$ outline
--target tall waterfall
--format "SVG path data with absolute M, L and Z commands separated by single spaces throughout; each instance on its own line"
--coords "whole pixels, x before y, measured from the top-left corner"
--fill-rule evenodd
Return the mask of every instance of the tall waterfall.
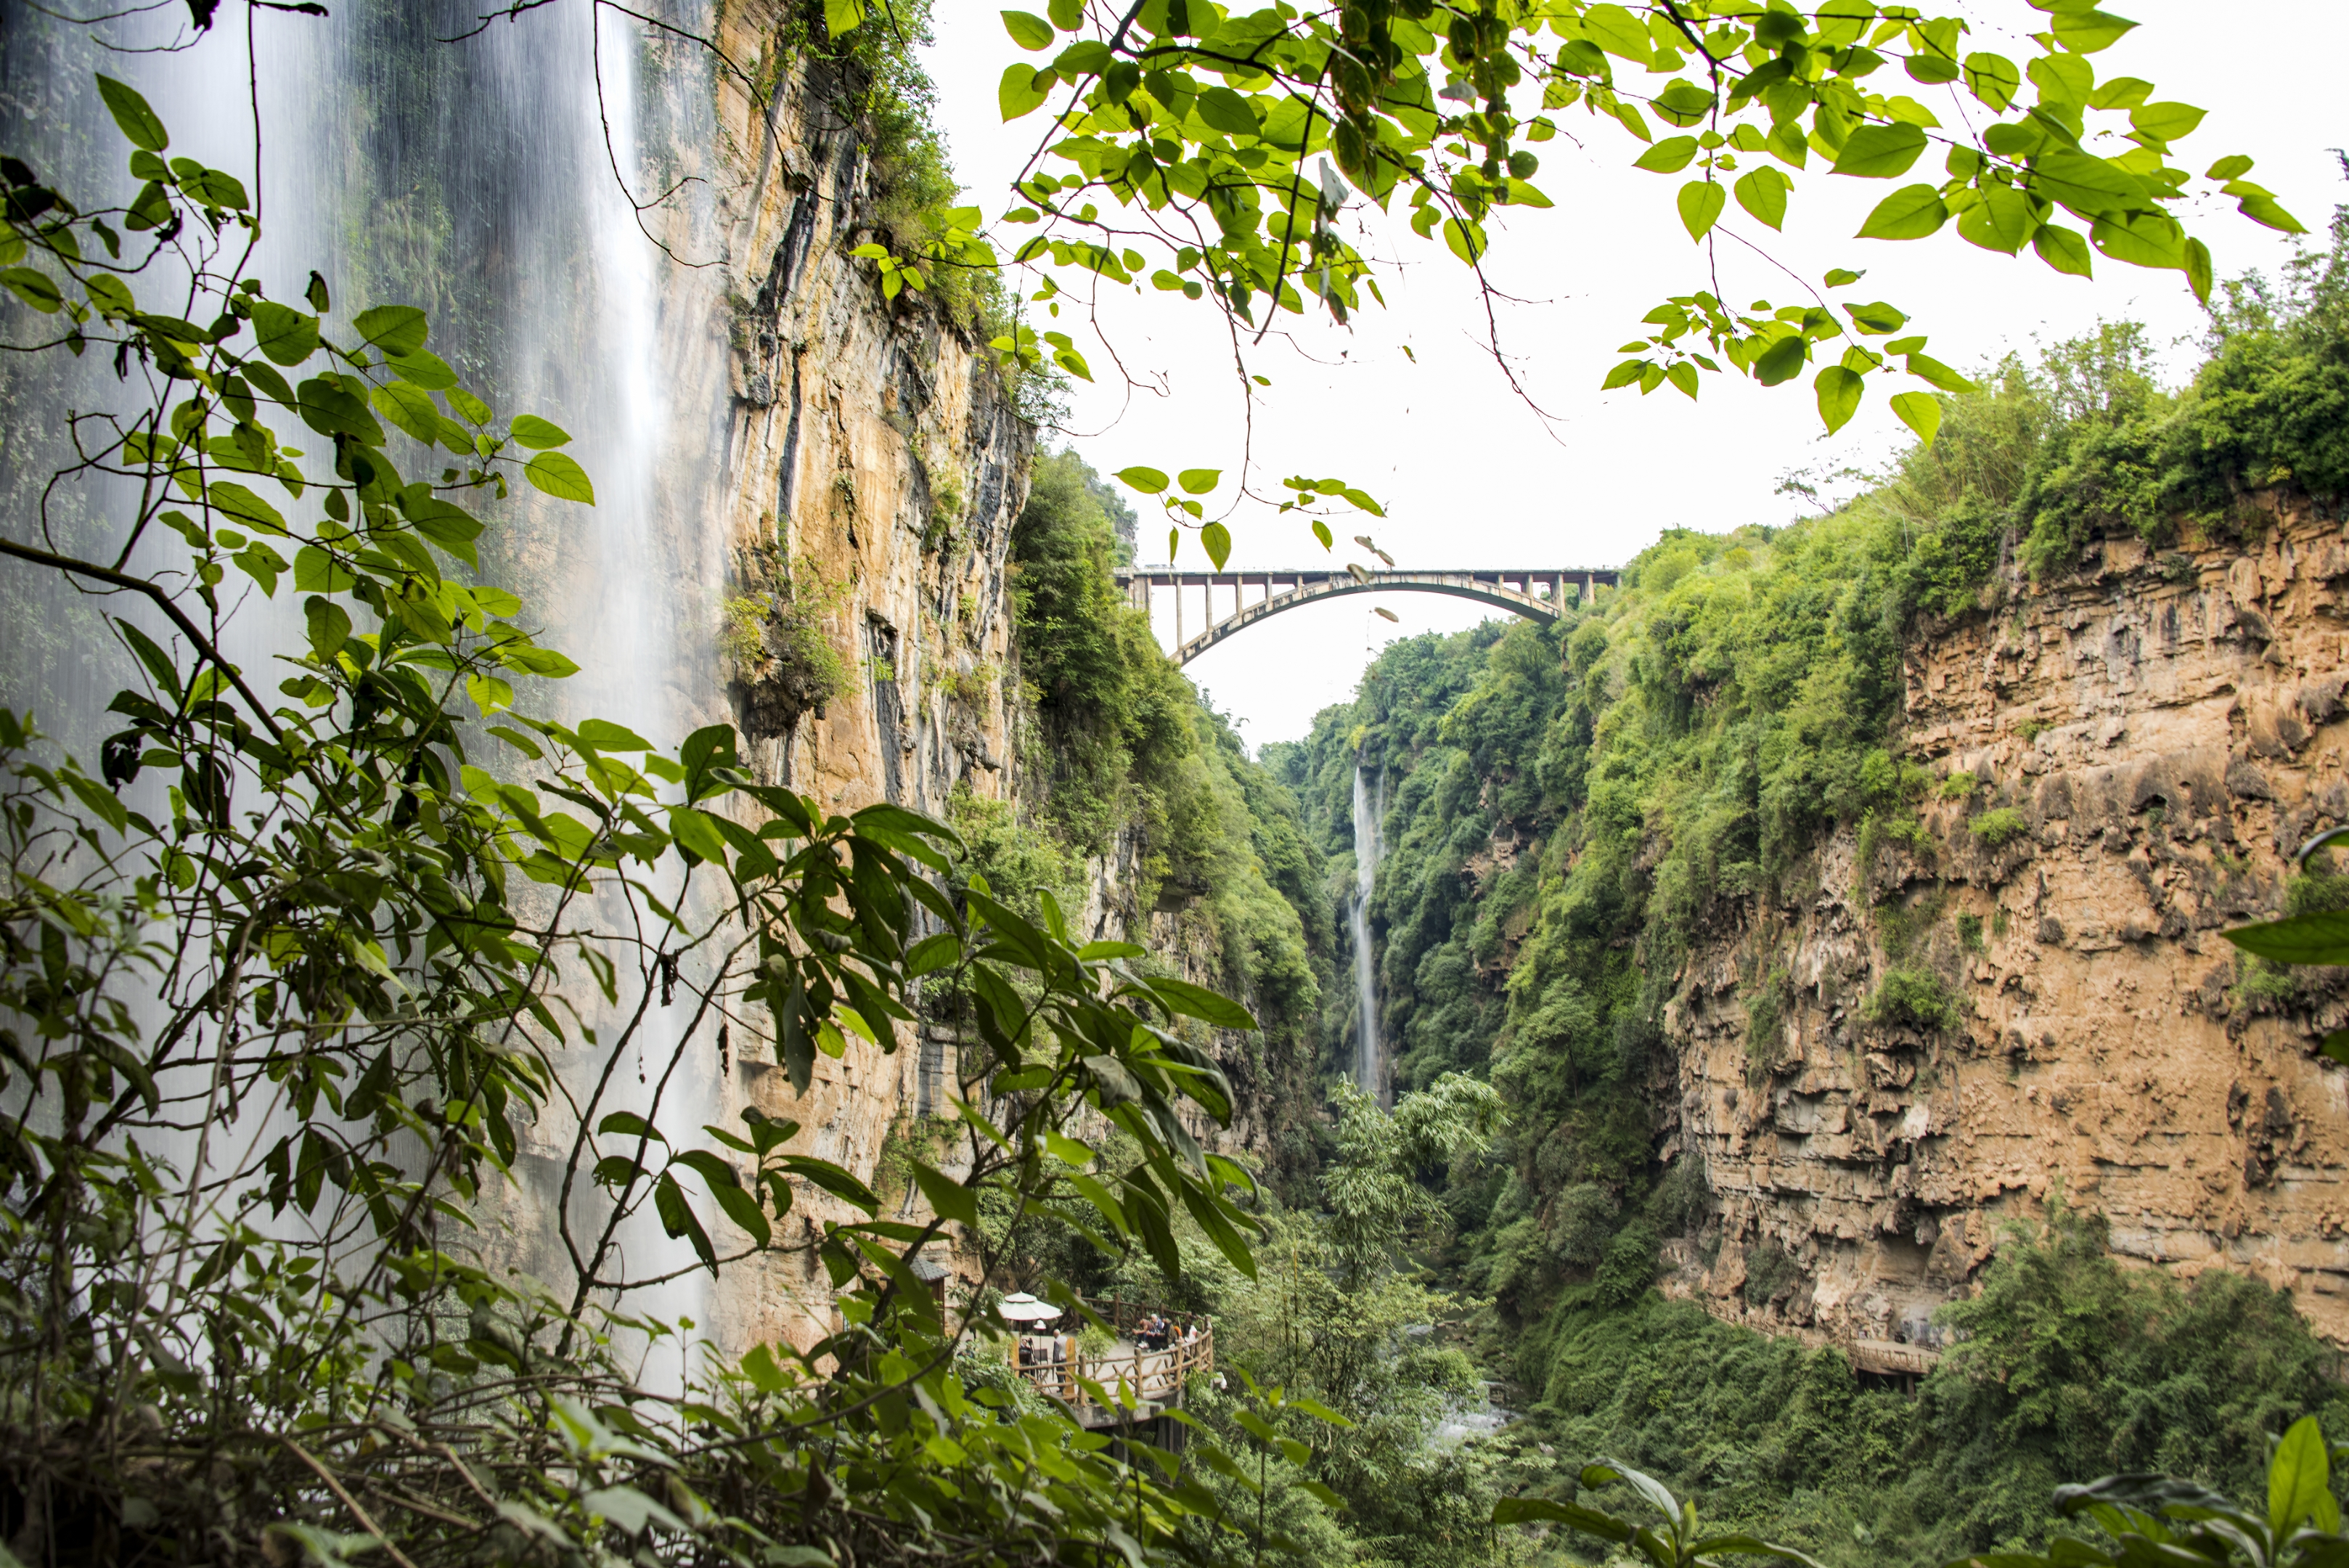
M 432 346 L 507 413 L 536 411 L 574 432 L 598 493 L 595 509 L 548 506 L 525 492 L 487 512 L 506 526 L 484 543 L 485 576 L 523 592 L 549 636 L 585 668 L 569 688 L 524 699 L 564 720 L 610 716 L 668 746 L 725 711 L 711 696 L 716 604 L 727 561 L 722 453 L 730 414 L 723 287 L 716 270 L 671 265 L 640 226 L 631 193 L 669 185 L 682 149 L 717 145 L 705 121 L 708 61 L 601 7 L 560 8 L 451 44 L 483 8 L 456 0 L 337 6 L 334 17 L 259 16 L 250 36 L 261 92 L 248 101 L 245 28 L 222 26 L 177 52 L 136 52 L 188 38 L 175 7 L 92 31 L 9 15 L 0 61 L 0 130 L 49 172 L 102 195 L 119 183 L 118 144 L 90 85 L 93 67 L 129 77 L 158 107 L 181 150 L 248 177 L 266 215 L 255 266 L 279 297 L 294 298 L 312 268 L 328 281 L 339 316 L 372 303 L 415 303 L 433 317 Z M 75 723 L 132 674 L 77 592 L 18 574 L 0 623 L 0 701 L 40 708 L 69 742 L 90 744 Z M 633 1310 L 708 1324 L 710 1293 L 692 1257 L 645 1213 L 620 1228 L 621 1267 L 630 1278 L 678 1276 L 631 1299 Z M 523 1160 L 499 1210 L 524 1265 L 551 1275 L 558 1264 L 543 1158 Z M 690 1042 L 690 1069 L 636 1102 L 683 1127 L 720 1120 L 719 1048 L 709 1037 Z M 224 642 L 251 667 L 264 669 L 299 625 L 296 596 L 246 606 Z M 694 201 L 644 214 L 691 262 L 720 251 L 712 202 L 689 187 Z M 101 400 L 106 379 L 88 366 L 61 384 L 10 368 L 0 397 L 47 410 Z M 561 1098 L 524 1137 L 527 1156 L 560 1157 L 571 1134 Z M 17 488 L 56 454 L 13 434 L 5 474 Z M 678 1042 L 656 1022 L 640 1050 L 657 1064 Z M 580 1088 L 595 1065 L 585 1051 L 559 1066 Z M 501 753 L 476 735 L 477 760 L 496 768 Z M 599 1199 L 574 1196 L 582 1220 Z
M 1354 1076 L 1359 1088 L 1385 1103 L 1385 1066 L 1379 1030 L 1375 954 L 1368 925 L 1368 908 L 1381 852 L 1379 833 L 1383 812 L 1383 774 L 1374 788 L 1358 762 L 1353 783 L 1352 816 L 1356 861 L 1356 889 L 1349 907 L 1349 926 L 1353 949 L 1359 1018 Z

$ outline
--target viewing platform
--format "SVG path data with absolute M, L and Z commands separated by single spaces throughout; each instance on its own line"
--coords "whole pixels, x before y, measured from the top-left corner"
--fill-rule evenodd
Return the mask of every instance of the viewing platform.
M 1040 1391 L 1069 1406 L 1086 1428 L 1125 1426 L 1154 1419 L 1167 1409 L 1180 1407 L 1185 1384 L 1194 1375 L 1213 1375 L 1215 1365 L 1212 1321 L 1203 1315 L 1176 1312 L 1147 1303 L 1115 1301 L 1087 1303 L 1119 1335 L 1115 1347 L 1089 1353 L 1079 1347 L 1077 1334 L 1062 1332 L 1022 1332 L 1014 1349 L 1016 1371 Z M 1154 1316 L 1164 1318 L 1170 1328 L 1163 1342 L 1140 1334 L 1140 1324 Z M 1120 1402 L 1121 1384 L 1130 1406 Z

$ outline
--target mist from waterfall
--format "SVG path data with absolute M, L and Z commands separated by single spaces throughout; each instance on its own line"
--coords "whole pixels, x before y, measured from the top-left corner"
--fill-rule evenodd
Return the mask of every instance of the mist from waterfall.
M 136 52 L 190 38 L 180 17 L 131 16 L 104 36 L 129 54 L 102 53 L 94 32 L 10 14 L 0 65 L 0 127 L 62 184 L 112 202 L 127 197 L 119 143 L 90 83 L 94 67 L 130 79 L 170 125 L 173 150 L 250 176 L 265 226 L 253 265 L 275 297 L 295 299 L 312 268 L 327 282 L 338 320 L 371 304 L 416 304 L 432 317 L 431 347 L 504 416 L 533 411 L 568 431 L 596 489 L 595 508 L 552 504 L 528 492 L 475 509 L 501 525 L 483 540 L 482 576 L 523 594 L 553 646 L 569 650 L 583 670 L 564 686 L 523 693 L 523 704 L 566 722 L 605 716 L 670 749 L 723 713 L 695 711 L 714 660 L 715 595 L 726 578 L 724 433 L 728 423 L 726 337 L 708 327 L 722 289 L 715 272 L 672 265 L 639 226 L 631 192 L 660 190 L 678 143 L 715 143 L 694 124 L 708 63 L 686 50 L 655 51 L 639 24 L 605 7 L 554 8 L 453 44 L 481 8 L 454 0 L 337 6 L 332 17 L 263 15 L 251 32 L 259 101 L 246 98 L 246 29 L 222 26 L 176 52 Z M 16 585 L 0 632 L 0 701 L 34 710 L 69 746 L 93 751 L 88 716 L 137 675 L 85 597 L 58 580 Z M 564 1108 L 593 1082 L 599 1054 L 590 1046 L 556 1062 L 568 1085 L 523 1134 L 515 1186 L 483 1223 L 512 1225 L 510 1262 L 542 1278 L 560 1275 L 553 1171 L 576 1128 Z M 663 1093 L 658 1070 L 678 1044 L 664 997 L 616 1078 L 653 1073 L 626 1103 L 681 1129 L 719 1120 L 723 1087 L 715 1040 L 696 1039 Z M 665 1236 L 648 1208 L 621 1227 L 613 1277 L 678 1276 L 629 1299 L 629 1311 L 709 1324 L 710 1292 L 686 1243 Z M 240 604 L 222 643 L 247 669 L 271 670 L 274 653 L 301 642 L 298 594 Z M 102 405 L 108 377 L 85 365 L 58 379 L 12 370 L 7 394 L 43 408 Z M 74 497 L 65 521 L 94 535 L 129 508 L 102 483 Z M 667 227 L 694 261 L 723 250 L 706 204 Z M 52 466 L 36 435 L 10 444 L 15 477 Z M 278 1136 L 274 1111 L 254 1109 L 223 1147 Z M 474 726 L 469 760 L 500 771 L 508 758 Z M 168 646 L 171 629 L 140 607 L 112 601 L 105 612 L 149 626 Z M 228 1157 L 191 1136 L 174 1158 L 212 1165 Z M 644 1381 L 674 1387 L 679 1371 L 667 1350 Z M 571 998 L 590 1027 L 605 1023 L 584 983 Z M 575 1223 L 602 1201 L 584 1181 L 572 1201 Z M 152 570 L 169 540 L 142 545 L 134 565 Z M 626 973 L 643 955 L 615 944 L 609 953 Z M 605 928 L 631 929 L 616 909 Z
M 1383 770 L 1373 787 L 1359 762 L 1353 779 L 1352 819 L 1356 866 L 1356 890 L 1349 905 L 1349 928 L 1353 950 L 1358 1007 L 1358 1026 L 1354 1072 L 1355 1084 L 1364 1092 L 1386 1104 L 1385 1065 L 1379 1029 L 1375 954 L 1368 924 L 1368 909 L 1381 853 L 1379 826 L 1383 815 Z

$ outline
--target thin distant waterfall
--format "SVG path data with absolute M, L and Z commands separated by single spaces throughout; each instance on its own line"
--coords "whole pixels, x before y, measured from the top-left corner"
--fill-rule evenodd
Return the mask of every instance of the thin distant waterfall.
M 1359 1087 L 1385 1104 L 1386 1095 L 1384 1064 L 1379 1030 L 1375 957 L 1368 923 L 1368 908 L 1381 852 L 1379 832 L 1383 805 L 1383 774 L 1374 790 L 1359 763 L 1354 774 L 1352 813 L 1356 861 L 1356 889 L 1349 909 L 1349 923 L 1354 955 L 1359 1021 L 1354 1078 Z

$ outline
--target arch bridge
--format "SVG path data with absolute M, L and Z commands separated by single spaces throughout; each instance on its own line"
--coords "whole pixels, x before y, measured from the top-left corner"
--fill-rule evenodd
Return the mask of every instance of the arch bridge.
M 1149 612 L 1154 589 L 1171 589 L 1174 599 L 1175 661 L 1183 665 L 1224 639 L 1274 615 L 1322 599 L 1359 594 L 1403 591 L 1437 594 L 1483 602 L 1537 622 L 1557 621 L 1569 604 L 1588 604 L 1599 585 L 1617 585 L 1620 575 L 1616 568 L 1566 568 L 1348 571 L 1331 569 L 1216 573 L 1146 566 L 1117 570 L 1115 579 L 1135 607 Z M 1194 590 L 1201 597 L 1202 628 L 1195 636 L 1185 636 L 1185 601 Z M 1229 610 L 1218 619 L 1216 600 L 1227 588 Z

